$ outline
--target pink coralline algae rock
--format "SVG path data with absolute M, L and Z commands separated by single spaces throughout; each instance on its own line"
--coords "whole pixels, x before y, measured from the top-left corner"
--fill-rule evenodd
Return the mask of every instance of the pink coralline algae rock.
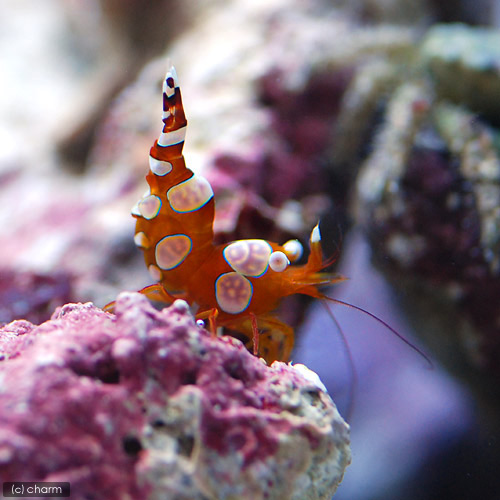
M 301 365 L 293 366 L 276 362 L 270 367 L 249 353 L 240 342 L 230 337 L 215 338 L 195 323 L 184 301 L 178 301 L 171 307 L 158 312 L 140 294 L 122 293 L 116 303 L 116 316 L 102 311 L 91 304 L 69 304 L 57 309 L 51 320 L 37 327 L 26 321 L 14 321 L 0 331 L 0 481 L 70 481 L 72 499 L 166 499 L 191 500 L 222 499 L 331 499 L 350 461 L 349 430 L 316 375 Z

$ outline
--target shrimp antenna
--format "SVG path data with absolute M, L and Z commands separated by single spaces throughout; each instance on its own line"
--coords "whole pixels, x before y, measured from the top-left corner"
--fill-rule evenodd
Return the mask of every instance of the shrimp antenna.
M 358 375 L 349 345 L 348 341 L 340 324 L 326 302 L 321 299 L 321 303 L 330 318 L 336 326 L 341 338 L 344 349 L 344 353 L 346 357 L 349 371 L 351 375 L 351 383 L 349 384 L 348 401 L 345 417 L 349 421 L 353 413 L 354 399 L 358 384 Z
M 339 304 L 344 306 L 358 311 L 370 317 L 382 325 L 408 346 L 422 357 L 428 364 L 430 369 L 434 369 L 434 365 L 432 361 L 423 351 L 413 344 L 401 334 L 383 320 L 367 310 L 363 309 L 362 307 L 351 304 L 338 299 L 333 298 L 321 293 L 320 298 L 335 303 Z

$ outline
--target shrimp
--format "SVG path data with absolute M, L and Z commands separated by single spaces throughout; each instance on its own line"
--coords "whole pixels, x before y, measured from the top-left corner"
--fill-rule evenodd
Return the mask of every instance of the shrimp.
M 132 209 L 132 215 L 136 218 L 135 243 L 143 251 L 146 265 L 155 283 L 139 291 L 152 300 L 168 304 L 177 299 L 183 299 L 197 309 L 196 318 L 202 321 L 207 320 L 213 334 L 219 326 L 235 332 L 244 339 L 248 348 L 271 364 L 275 360 L 288 361 L 294 344 L 294 330 L 278 318 L 275 311 L 283 298 L 295 294 L 301 294 L 342 304 L 364 312 L 380 322 L 404 341 L 409 343 L 383 321 L 359 307 L 330 298 L 321 292 L 319 288 L 343 281 L 343 276 L 324 271 L 333 263 L 332 259 L 323 260 L 320 226 L 313 227 L 309 240 L 310 250 L 306 264 L 296 264 L 304 252 L 299 240 L 290 240 L 282 245 L 262 239 L 243 239 L 220 245 L 214 243 L 213 223 L 215 214 L 214 195 L 211 185 L 206 179 L 187 168 L 182 153 L 187 125 L 176 71 L 173 66 L 168 69 L 163 84 L 163 127 L 149 154 L 149 171 L 146 177 L 149 190 Z

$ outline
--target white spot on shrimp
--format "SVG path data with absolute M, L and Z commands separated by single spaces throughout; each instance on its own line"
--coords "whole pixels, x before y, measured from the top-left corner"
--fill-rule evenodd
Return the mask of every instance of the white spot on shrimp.
M 149 265 L 148 270 L 153 280 L 158 282 L 161 280 L 162 276 L 161 270 L 156 266 L 156 265 L 153 264 Z
M 224 312 L 231 314 L 237 314 L 242 312 L 249 306 L 253 293 L 253 288 L 251 282 L 237 272 L 231 272 L 220 275 L 215 282 L 215 289 L 216 299 L 219 306 Z
M 254 277 L 262 276 L 266 271 L 268 267 L 270 258 L 272 251 L 272 247 L 265 240 L 255 239 L 250 239 L 246 240 L 239 240 L 229 244 L 223 251 L 223 257 L 233 270 L 243 275 Z
M 288 266 L 290 262 L 284 252 L 278 251 L 274 251 L 269 258 L 269 266 L 273 271 L 277 272 L 281 272 L 285 270 Z
M 195 211 L 201 208 L 213 198 L 213 191 L 211 186 L 207 180 L 203 177 L 194 175 L 185 181 L 184 181 L 169 189 L 167 193 L 167 198 L 172 209 L 177 212 L 184 213 Z
M 299 240 L 295 239 L 296 240 L 290 240 L 286 242 L 283 246 L 284 252 L 288 258 L 291 262 L 295 262 L 301 258 L 303 253 L 303 247 Z
M 321 242 L 321 235 L 319 227 L 319 224 L 317 224 L 312 230 L 310 239 L 311 243 Z
M 167 174 L 172 171 L 172 167 L 173 168 L 171 163 L 166 161 L 162 161 L 152 157 L 153 156 L 149 156 L 149 160 L 150 168 L 153 173 L 158 176 L 163 176 Z
M 186 235 L 178 234 L 165 237 L 157 243 L 155 250 L 155 256 L 158 266 L 162 269 L 169 270 L 174 268 L 181 264 L 190 252 L 192 247 L 192 240 Z
M 148 249 L 150 246 L 150 242 L 148 238 L 145 233 L 141 231 L 141 232 L 136 233 L 134 236 L 134 241 L 136 245 L 137 246 L 141 248 Z
M 140 214 L 146 219 L 150 220 L 156 217 L 160 211 L 161 207 L 161 200 L 158 196 L 154 195 L 150 195 L 140 200 L 138 206 Z
M 132 207 L 131 212 L 131 214 L 138 217 L 142 216 L 141 212 L 139 210 L 139 202 L 138 202 Z

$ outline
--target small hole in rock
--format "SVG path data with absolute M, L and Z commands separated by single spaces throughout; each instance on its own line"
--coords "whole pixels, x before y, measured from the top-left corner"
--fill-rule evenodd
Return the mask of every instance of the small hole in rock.
M 152 427 L 156 429 L 158 429 L 166 427 L 166 423 L 163 420 L 159 419 L 155 419 L 151 424 Z
M 197 372 L 195 371 L 188 371 L 184 373 L 183 372 L 181 381 L 182 385 L 195 385 L 197 380 Z
M 123 440 L 123 448 L 126 453 L 131 456 L 136 456 L 142 449 L 142 445 L 138 438 L 134 436 L 126 436 Z
M 228 363 L 224 365 L 224 368 L 227 374 L 232 378 L 238 380 L 245 380 L 245 379 L 247 375 L 244 368 L 238 363 Z
M 307 390 L 305 394 L 309 397 L 311 406 L 316 407 L 323 405 L 321 397 L 320 392 L 321 391 L 311 390 Z
M 106 384 L 118 384 L 120 381 L 120 373 L 113 361 L 108 360 L 93 363 L 82 361 L 77 361 L 73 363 L 70 362 L 69 367 L 78 377 L 90 377 L 98 380 Z
M 185 436 L 180 436 L 178 439 L 178 448 L 179 454 L 184 455 L 182 456 L 190 457 L 192 453 L 194 446 L 194 438 L 191 436 L 187 436 L 183 435 Z
M 117 370 L 111 370 L 109 371 L 104 371 L 103 373 L 99 373 L 98 376 L 99 380 L 106 384 L 118 384 L 120 381 L 120 372 Z

